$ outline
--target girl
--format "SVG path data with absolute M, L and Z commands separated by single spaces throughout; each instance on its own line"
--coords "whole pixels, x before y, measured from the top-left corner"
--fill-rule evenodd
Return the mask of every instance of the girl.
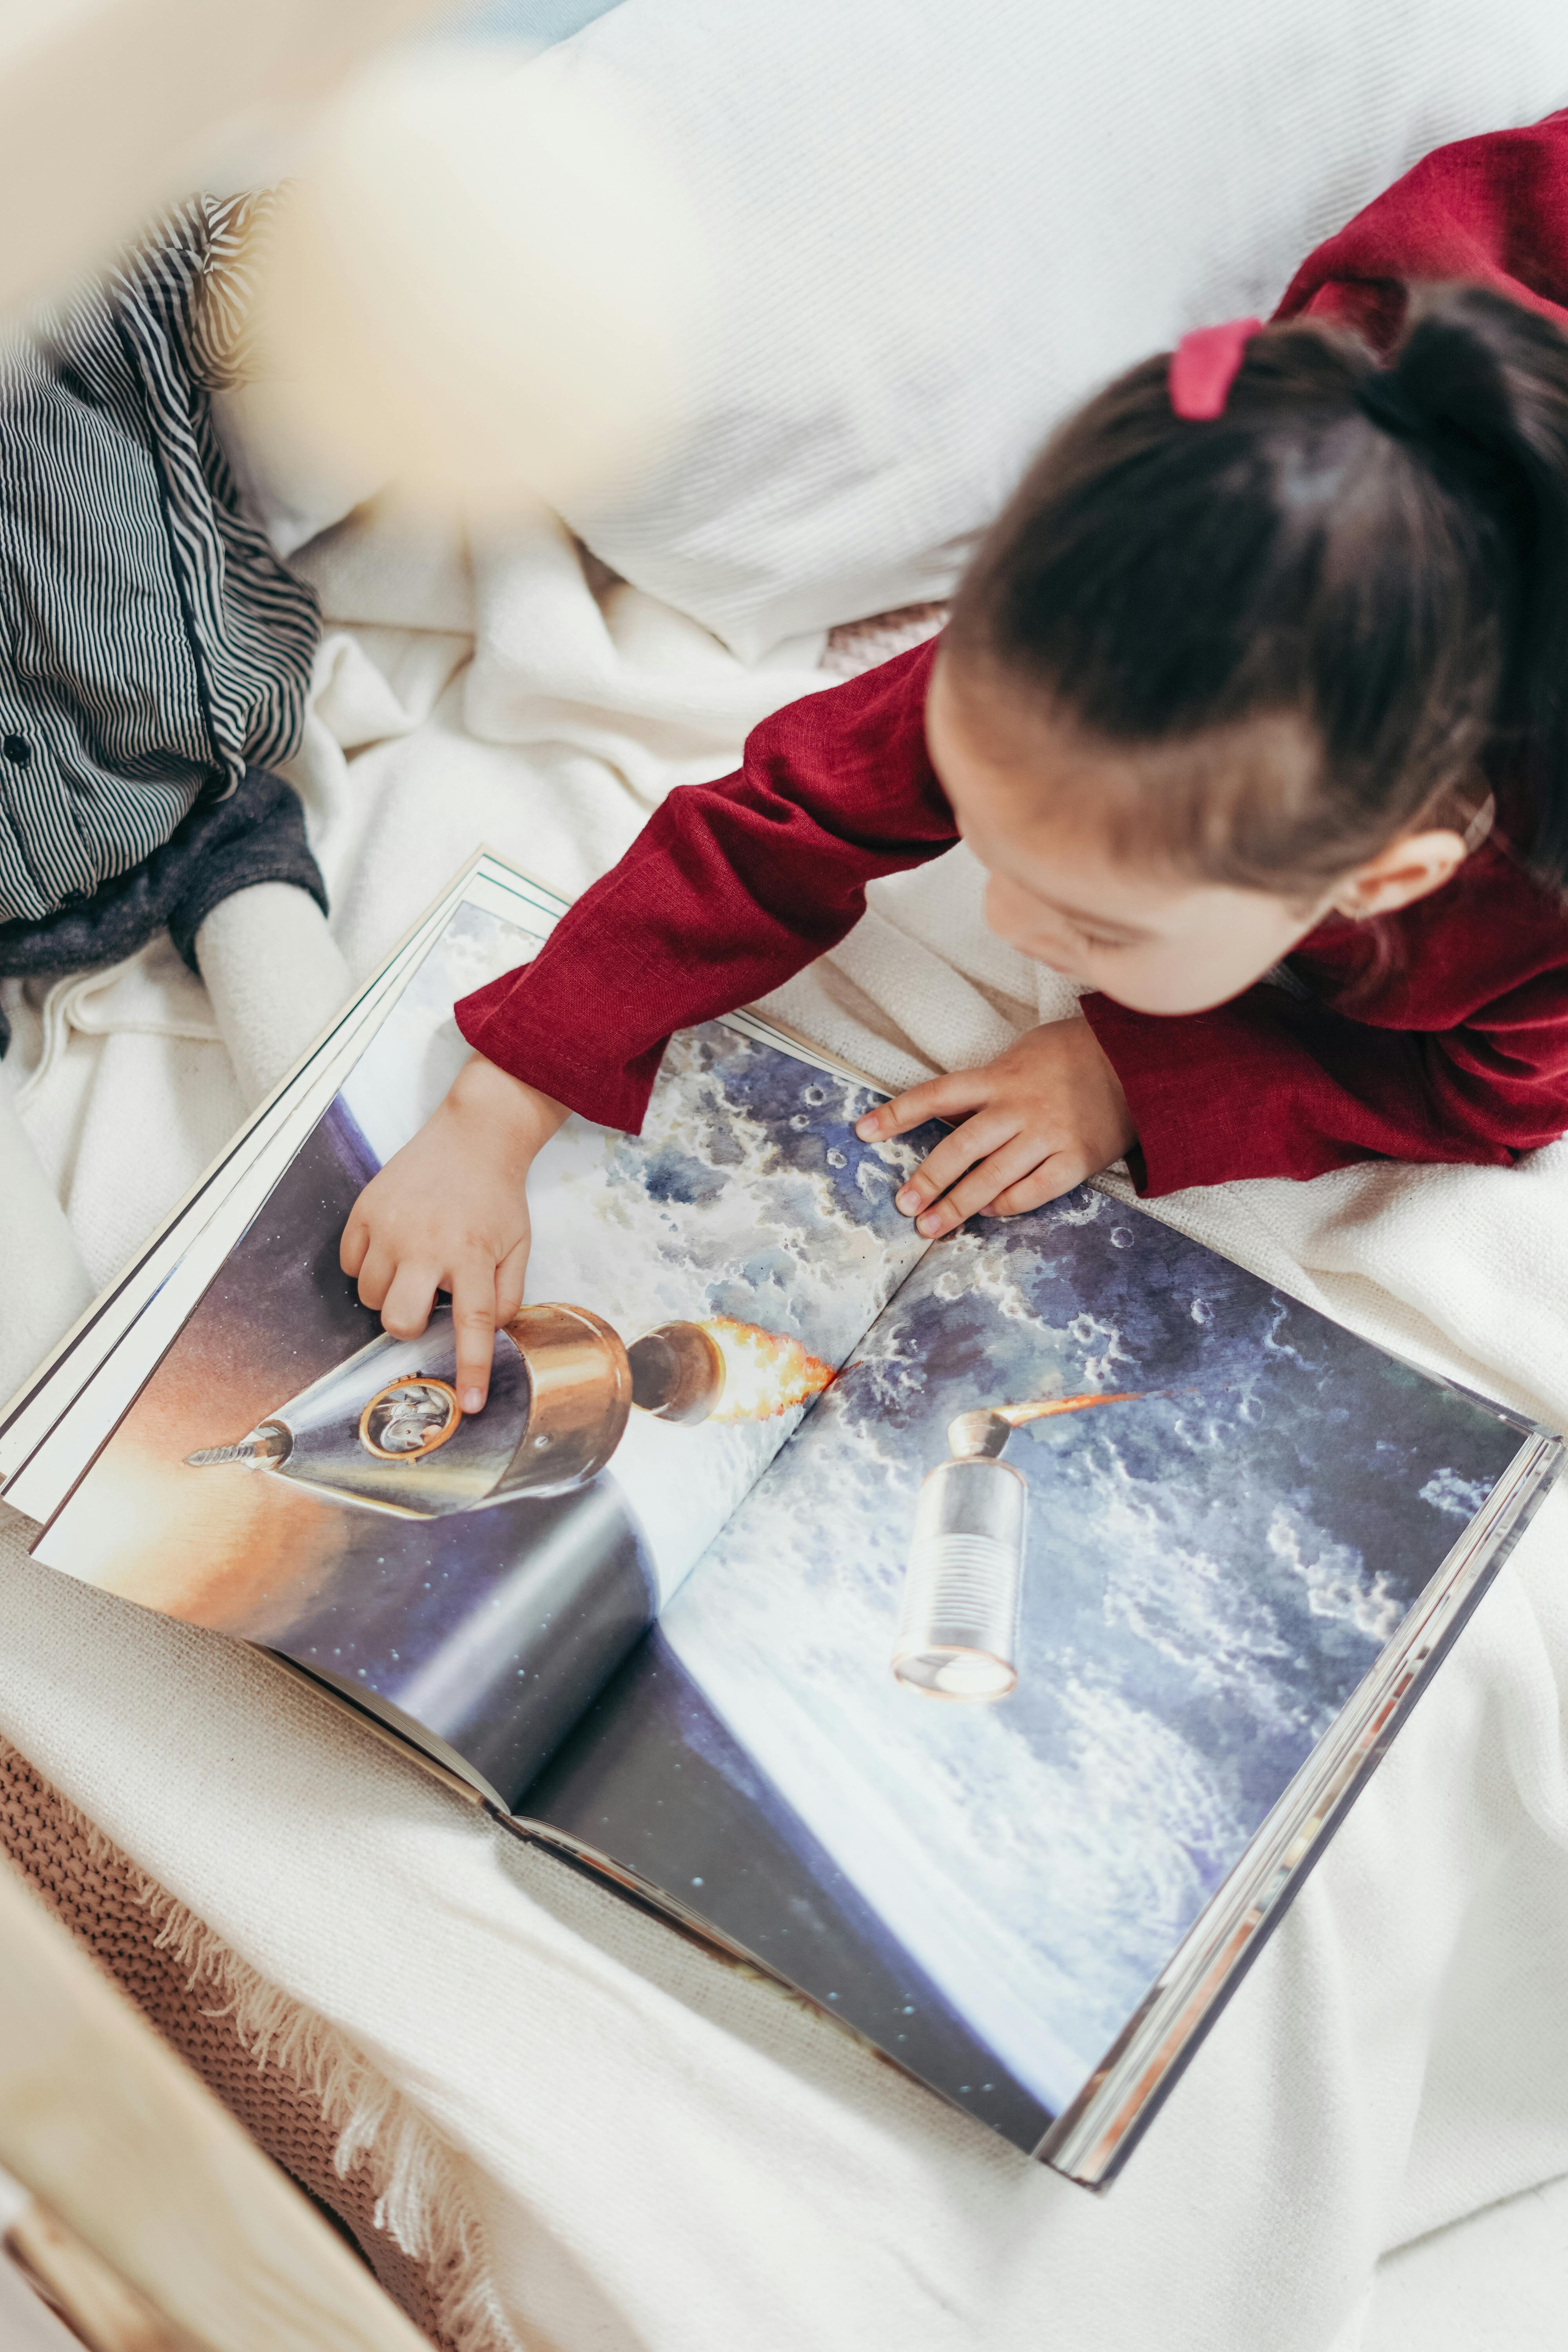
M 736 777 L 673 792 L 620 864 L 576 905 L 533 963 L 465 999 L 457 1018 L 476 1054 L 433 1120 L 364 1191 L 344 1233 L 342 1262 L 391 1331 L 417 1334 L 439 1286 L 453 1293 L 464 1408 L 483 1403 L 494 1324 L 520 1304 L 528 1244 L 524 1182 L 531 1160 L 568 1110 L 636 1131 L 670 1031 L 759 997 L 843 938 L 863 910 L 865 884 L 966 841 L 989 874 L 988 921 L 1016 947 L 1086 983 L 1082 1017 L 1038 1027 L 988 1066 L 921 1084 L 867 1116 L 861 1134 L 885 1139 L 938 1117 L 952 1127 L 897 1198 L 926 1234 L 1037 1206 L 1123 1156 L 1145 1194 L 1249 1176 L 1303 1178 L 1367 1158 L 1503 1164 L 1568 1129 L 1568 343 L 1545 318 L 1474 288 L 1422 296 L 1388 367 L 1345 330 L 1305 320 L 1213 330 L 1113 383 L 1051 442 L 979 551 L 942 639 L 779 714 L 753 733 Z

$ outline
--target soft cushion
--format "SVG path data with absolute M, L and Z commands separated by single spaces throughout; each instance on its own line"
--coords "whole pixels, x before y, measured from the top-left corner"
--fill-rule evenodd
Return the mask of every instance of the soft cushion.
M 626 0 L 532 67 L 542 75 L 607 74 L 633 87 L 689 176 L 713 242 L 718 334 L 695 366 L 682 437 L 656 470 L 567 518 L 602 558 L 640 587 L 695 615 L 747 656 L 786 636 L 948 592 L 963 554 L 1048 427 L 1097 384 L 1191 327 L 1272 308 L 1304 254 L 1434 144 L 1537 117 L 1568 100 L 1568 15 L 1556 1 L 1410 0 L 1128 0 L 1089 9 L 1057 0 L 997 0 L 968 11 L 934 0 Z

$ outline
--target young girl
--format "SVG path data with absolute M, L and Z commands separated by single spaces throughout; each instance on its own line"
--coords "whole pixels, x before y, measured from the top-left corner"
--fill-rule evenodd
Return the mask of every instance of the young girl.
M 520 1304 L 528 1240 L 524 1182 L 531 1160 L 568 1111 L 636 1131 L 670 1032 L 759 997 L 843 938 L 863 911 L 866 883 L 967 842 L 988 873 L 987 919 L 1022 951 L 1086 983 L 1082 1017 L 1037 1027 L 991 1064 L 919 1085 L 866 1117 L 861 1134 L 886 1139 L 937 1117 L 952 1127 L 897 1198 L 926 1234 L 1037 1207 L 1123 1156 L 1145 1194 L 1247 1176 L 1301 1178 L 1372 1158 L 1505 1164 L 1568 1125 L 1568 341 L 1545 319 L 1475 288 L 1422 296 L 1389 366 L 1347 331 L 1306 321 L 1214 330 L 1113 383 L 1051 442 L 981 548 L 941 640 L 779 714 L 752 735 L 740 774 L 672 793 L 624 859 L 570 911 L 535 962 L 465 999 L 457 1018 L 475 1054 L 436 1117 L 363 1192 L 345 1231 L 342 1263 L 393 1332 L 417 1334 L 439 1286 L 452 1291 L 465 1409 L 483 1403 L 494 1325 Z

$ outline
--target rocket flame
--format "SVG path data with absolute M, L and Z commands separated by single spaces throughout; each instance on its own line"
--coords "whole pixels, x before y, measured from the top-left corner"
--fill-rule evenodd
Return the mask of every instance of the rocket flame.
M 1141 1401 L 1143 1392 L 1099 1392 L 969 1410 L 956 1417 L 948 1425 L 948 1439 L 952 1458 L 961 1460 L 999 1456 L 1005 1450 L 1011 1432 L 1034 1421 L 1118 1402 Z
M 1142 1392 L 1097 1392 L 992 1408 L 988 1409 L 1014 1429 L 1033 1421 L 1121 1402 L 1141 1401 Z
M 832 1368 L 809 1353 L 797 1340 L 723 1316 L 704 1320 L 700 1327 L 719 1349 L 724 1365 L 724 1391 L 709 1419 L 719 1423 L 766 1419 L 786 1411 L 821 1392 L 836 1378 Z

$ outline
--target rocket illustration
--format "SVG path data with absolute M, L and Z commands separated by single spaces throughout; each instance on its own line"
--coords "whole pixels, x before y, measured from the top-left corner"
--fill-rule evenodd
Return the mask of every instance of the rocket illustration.
M 1017 1468 L 1001 1458 L 1011 1433 L 1029 1422 L 1136 1399 L 1135 1392 L 1091 1394 L 978 1409 L 958 1415 L 947 1427 L 950 1457 L 928 1473 L 921 1491 L 892 1660 L 893 1675 L 905 1685 L 928 1696 L 994 1704 L 1016 1688 L 1027 1505 L 1027 1484 Z
M 437 1307 L 421 1338 L 402 1341 L 384 1332 L 268 1415 L 237 1442 L 202 1449 L 185 1457 L 191 1467 L 235 1466 L 272 1473 L 335 1502 L 427 1519 L 529 1497 L 558 1496 L 584 1487 L 611 1462 L 634 1407 L 675 1424 L 766 1416 L 804 1400 L 827 1384 L 833 1373 L 795 1341 L 721 1318 L 664 1324 L 627 1346 L 604 1319 L 581 1306 L 525 1306 L 495 1337 L 489 1402 L 477 1416 L 462 1413 L 456 1386 L 456 1339 L 450 1307 Z

